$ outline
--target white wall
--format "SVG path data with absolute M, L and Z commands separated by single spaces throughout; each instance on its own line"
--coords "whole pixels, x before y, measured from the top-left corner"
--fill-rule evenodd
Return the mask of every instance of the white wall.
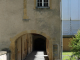
M 0 56 L 0 60 L 7 60 L 7 55 L 5 54 L 1 55 Z

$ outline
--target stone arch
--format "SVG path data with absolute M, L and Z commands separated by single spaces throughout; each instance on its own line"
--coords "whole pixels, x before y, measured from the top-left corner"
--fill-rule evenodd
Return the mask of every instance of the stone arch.
M 11 43 L 10 45 L 11 55 L 11 60 L 15 60 L 15 51 L 16 47 L 15 43 L 16 41 L 19 37 L 28 33 L 32 33 L 39 34 L 43 36 L 48 40 L 52 40 L 51 39 L 48 35 L 43 32 L 38 31 L 34 30 L 30 30 L 32 31 L 24 31 L 18 34 L 12 38 L 10 39 Z M 49 53 L 48 52 L 48 54 L 49 54 Z M 49 56 L 49 58 L 50 58 L 50 57 Z

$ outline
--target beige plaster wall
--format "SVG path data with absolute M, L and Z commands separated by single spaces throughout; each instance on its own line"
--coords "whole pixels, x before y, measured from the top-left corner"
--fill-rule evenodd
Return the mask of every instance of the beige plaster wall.
M 43 8 L 41 9 L 35 8 L 34 10 L 34 0 L 27 0 L 26 9 L 28 10 L 24 10 L 27 12 L 28 19 L 26 20 L 23 19 L 24 13 L 23 15 L 24 9 L 24 1 L 22 0 L 0 0 L 0 50 L 4 49 L 5 48 L 9 48 L 10 46 L 10 42 L 11 44 L 10 38 L 12 39 L 13 37 L 20 33 L 24 31 L 32 31 L 30 30 L 40 31 L 41 34 L 42 32 L 46 34 L 51 38 L 50 41 L 50 46 L 49 44 L 50 48 L 50 53 L 54 52 L 53 51 L 53 44 L 58 44 L 59 48 L 58 49 L 59 53 L 58 56 L 59 54 L 58 58 L 60 58 L 60 55 L 59 55 L 61 51 L 61 27 L 60 12 L 60 0 L 52 0 L 51 3 L 52 3 L 51 5 L 51 9 L 47 8 Z M 52 55 L 53 57 L 53 54 Z
M 72 38 L 63 38 L 63 51 L 70 51 L 71 47 L 70 49 L 69 45 Z

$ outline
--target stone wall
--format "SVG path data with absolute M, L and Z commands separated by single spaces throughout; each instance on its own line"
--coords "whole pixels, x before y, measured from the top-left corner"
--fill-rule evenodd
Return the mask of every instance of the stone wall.
M 33 30 L 38 31 L 40 31 L 40 34 L 44 33 L 50 37 L 51 38 L 49 44 L 50 42 L 50 53 L 52 53 L 51 58 L 52 59 L 53 54 L 52 51 L 53 53 L 53 44 L 58 44 L 58 48 L 59 46 L 58 50 L 59 52 L 57 58 L 59 59 L 61 56 L 61 27 L 60 12 L 60 0 L 49 0 L 51 1 L 50 8 L 40 8 L 42 9 L 38 8 L 34 8 L 35 6 L 35 0 L 27 0 L 26 8 L 24 7 L 24 3 L 25 4 L 23 0 L 0 0 L 0 8 L 1 6 L 0 11 L 0 50 L 4 49 L 5 48 L 9 48 L 10 46 L 11 41 L 9 40 L 15 38 L 13 37 L 20 33 L 24 31 L 35 31 Z M 29 17 L 26 19 L 22 18 L 25 16 Z

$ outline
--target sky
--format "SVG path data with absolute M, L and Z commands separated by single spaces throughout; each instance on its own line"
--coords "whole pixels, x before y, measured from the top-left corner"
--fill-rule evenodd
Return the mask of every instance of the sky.
M 71 20 L 69 19 L 74 20 L 80 20 L 80 0 L 62 0 L 62 20 Z

